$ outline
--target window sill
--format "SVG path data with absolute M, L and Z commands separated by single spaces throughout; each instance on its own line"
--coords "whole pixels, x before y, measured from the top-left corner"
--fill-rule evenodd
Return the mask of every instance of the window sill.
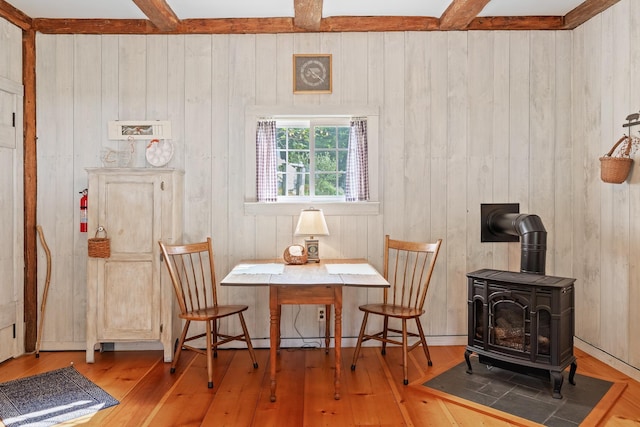
M 380 202 L 275 202 L 271 203 L 261 202 L 244 202 L 244 209 L 245 215 L 251 216 L 290 215 L 298 215 L 302 209 L 313 207 L 322 209 L 325 215 L 347 216 L 352 215 L 380 215 Z

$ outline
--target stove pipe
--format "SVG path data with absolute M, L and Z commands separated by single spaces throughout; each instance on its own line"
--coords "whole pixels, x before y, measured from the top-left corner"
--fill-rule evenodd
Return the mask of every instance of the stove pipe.
M 497 235 L 502 234 L 506 234 L 520 237 L 521 245 L 521 272 L 526 273 L 545 274 L 546 248 L 547 233 L 539 216 L 530 214 L 504 213 L 502 214 L 495 214 L 490 217 L 488 225 L 492 233 Z

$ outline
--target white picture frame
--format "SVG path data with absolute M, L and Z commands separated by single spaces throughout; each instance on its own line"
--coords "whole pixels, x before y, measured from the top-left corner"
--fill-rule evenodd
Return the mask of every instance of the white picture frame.
M 162 139 L 171 139 L 171 126 L 169 121 L 146 121 L 142 120 L 134 121 L 121 121 L 117 120 L 108 122 L 108 138 L 111 140 L 139 140 Z

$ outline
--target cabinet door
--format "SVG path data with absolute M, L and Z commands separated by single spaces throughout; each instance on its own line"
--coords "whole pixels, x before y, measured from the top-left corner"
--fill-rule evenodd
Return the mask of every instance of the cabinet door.
M 101 176 L 98 212 L 98 225 L 104 226 L 110 239 L 111 257 L 99 261 L 97 291 L 97 336 L 99 340 L 156 340 L 160 338 L 160 320 L 161 316 L 159 278 L 159 251 L 157 242 L 161 237 L 160 182 L 157 178 L 149 176 L 135 176 Z

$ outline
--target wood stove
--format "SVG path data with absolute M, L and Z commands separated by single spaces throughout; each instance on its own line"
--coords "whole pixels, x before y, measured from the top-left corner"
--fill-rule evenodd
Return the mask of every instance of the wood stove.
M 516 272 L 488 269 L 482 269 L 467 274 L 468 288 L 468 343 L 465 355 L 469 375 L 472 371 L 469 357 L 473 352 L 478 354 L 480 362 L 524 373 L 548 375 L 553 382 L 553 398 L 562 398 L 563 371 L 570 365 L 569 382 L 575 385 L 574 376 L 577 368 L 576 359 L 573 353 L 574 319 L 574 279 L 550 276 L 545 275 L 546 230 L 538 216 L 516 213 L 519 208 L 517 204 L 482 205 L 482 241 L 513 241 L 522 238 L 521 252 L 521 272 Z
M 569 383 L 575 384 L 574 377 L 577 366 L 573 351 L 574 321 L 574 279 L 487 269 L 468 273 L 468 344 L 465 355 L 468 368 L 467 372 L 471 374 L 470 353 L 478 353 L 481 362 L 517 371 L 535 374 L 548 373 L 553 381 L 553 398 L 561 398 L 564 369 L 571 364 Z

